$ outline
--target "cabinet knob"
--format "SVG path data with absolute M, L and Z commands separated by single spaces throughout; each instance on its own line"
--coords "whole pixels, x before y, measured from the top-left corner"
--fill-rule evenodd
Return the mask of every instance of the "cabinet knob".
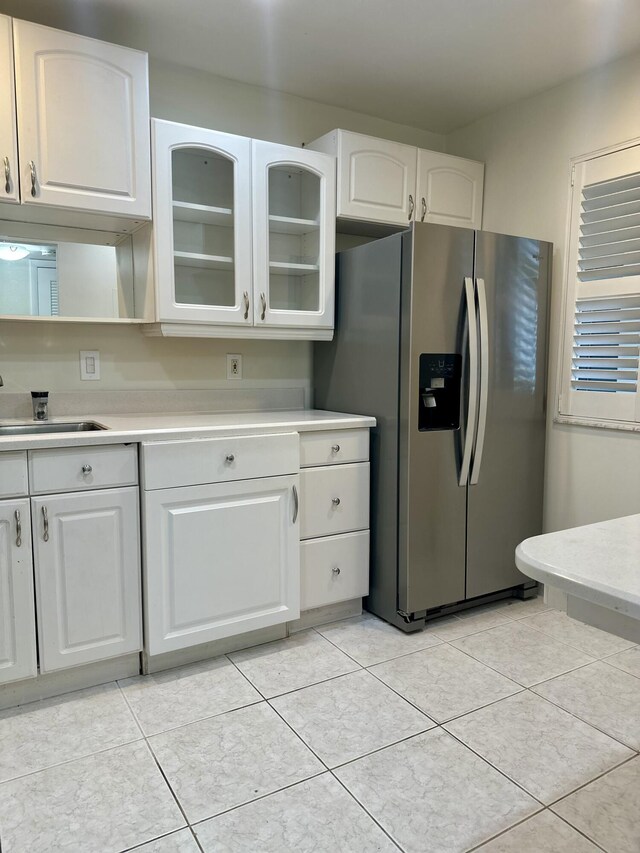
M 332 504 L 337 507 L 338 506 L 340 505 L 341 501 L 339 497 L 334 497 L 332 500 Z
M 333 575 L 336 576 L 340 575 L 341 571 L 342 570 L 338 567 L 334 567 L 332 570 Z
M 337 454 L 340 450 L 340 445 L 338 444 L 334 444 L 331 449 L 334 454 Z
M 230 464 L 234 462 L 235 460 L 235 455 L 233 454 L 228 454 L 225 459 L 226 463 Z
M 89 464 L 84 464 L 81 469 L 84 476 L 85 475 L 90 474 L 93 470 L 91 465 Z

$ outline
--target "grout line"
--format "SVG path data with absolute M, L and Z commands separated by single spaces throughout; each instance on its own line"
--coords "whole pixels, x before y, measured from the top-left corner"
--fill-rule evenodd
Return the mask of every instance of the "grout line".
M 572 824 L 565 818 L 561 815 L 554 811 L 550 809 L 548 810 L 557 818 L 567 825 L 573 830 L 593 844 L 598 850 L 601 850 L 607 853 L 606 848 L 603 847 L 593 839 L 588 836 L 585 832 Z
M 201 853 L 205 853 L 204 849 L 201 844 L 193 827 L 190 823 L 188 828 L 195 843 L 198 849 Z
M 497 833 L 489 838 L 484 840 L 477 845 L 467 849 L 464 853 L 474 853 L 474 851 L 481 851 L 484 846 L 502 837 L 517 827 L 538 816 L 548 810 L 547 808 L 543 808 L 529 815 L 503 830 Z
M 371 819 L 399 850 L 405 853 L 404 849 L 400 845 L 386 829 L 360 801 L 356 797 L 344 783 L 337 777 L 333 771 L 330 771 L 331 776 L 336 780 L 364 813 Z
M 180 828 L 146 840 L 132 847 L 127 847 L 117 853 L 134 853 L 147 845 L 163 840 L 191 828 L 188 826 L 180 827 Z M 202 850 L 199 844 L 197 849 Z
M 176 793 L 173 789 L 166 774 L 153 750 L 152 746 L 146 738 L 145 741 L 146 745 L 155 763 L 179 809 L 185 822 L 185 826 L 190 826 L 190 823 L 183 807 Z
M 553 807 L 558 805 L 562 801 L 566 799 L 606 776 L 618 770 L 625 765 L 636 759 L 638 756 L 634 754 L 623 760 L 614 766 L 600 773 L 592 779 L 582 784 L 578 787 L 570 792 L 559 797 L 551 803 L 547 807 L 553 811 Z

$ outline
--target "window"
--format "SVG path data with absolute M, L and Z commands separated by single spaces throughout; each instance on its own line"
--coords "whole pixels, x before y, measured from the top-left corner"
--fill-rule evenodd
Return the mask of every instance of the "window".
M 640 144 L 636 143 L 572 161 L 572 191 L 565 290 L 565 320 L 561 366 L 562 373 L 559 400 L 559 419 L 616 427 L 630 426 L 640 421 L 640 394 L 638 378 L 640 355 Z

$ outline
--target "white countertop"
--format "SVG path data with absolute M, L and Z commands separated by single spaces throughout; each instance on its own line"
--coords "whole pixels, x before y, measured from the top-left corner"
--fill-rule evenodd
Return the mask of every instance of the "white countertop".
M 12 436 L 0 436 L 0 451 L 148 441 L 204 438 L 217 435 L 245 434 L 359 428 L 375 427 L 375 418 L 320 410 L 295 410 L 291 411 L 268 411 L 252 412 L 143 414 L 74 416 L 50 418 L 50 423 L 63 422 L 93 421 L 108 429 L 98 431 Z M 0 424 L 8 425 L 25 421 L 3 419 Z
M 523 573 L 534 579 L 561 589 L 569 594 L 633 617 L 640 620 L 640 514 L 629 516 L 533 537 L 522 542 L 516 550 L 516 564 Z

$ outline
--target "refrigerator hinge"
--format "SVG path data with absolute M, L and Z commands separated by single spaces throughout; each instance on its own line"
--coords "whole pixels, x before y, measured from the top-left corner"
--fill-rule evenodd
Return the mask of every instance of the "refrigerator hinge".
M 407 624 L 413 624 L 419 622 L 425 622 L 426 612 L 427 611 L 423 611 L 411 613 L 398 609 L 396 614 Z

